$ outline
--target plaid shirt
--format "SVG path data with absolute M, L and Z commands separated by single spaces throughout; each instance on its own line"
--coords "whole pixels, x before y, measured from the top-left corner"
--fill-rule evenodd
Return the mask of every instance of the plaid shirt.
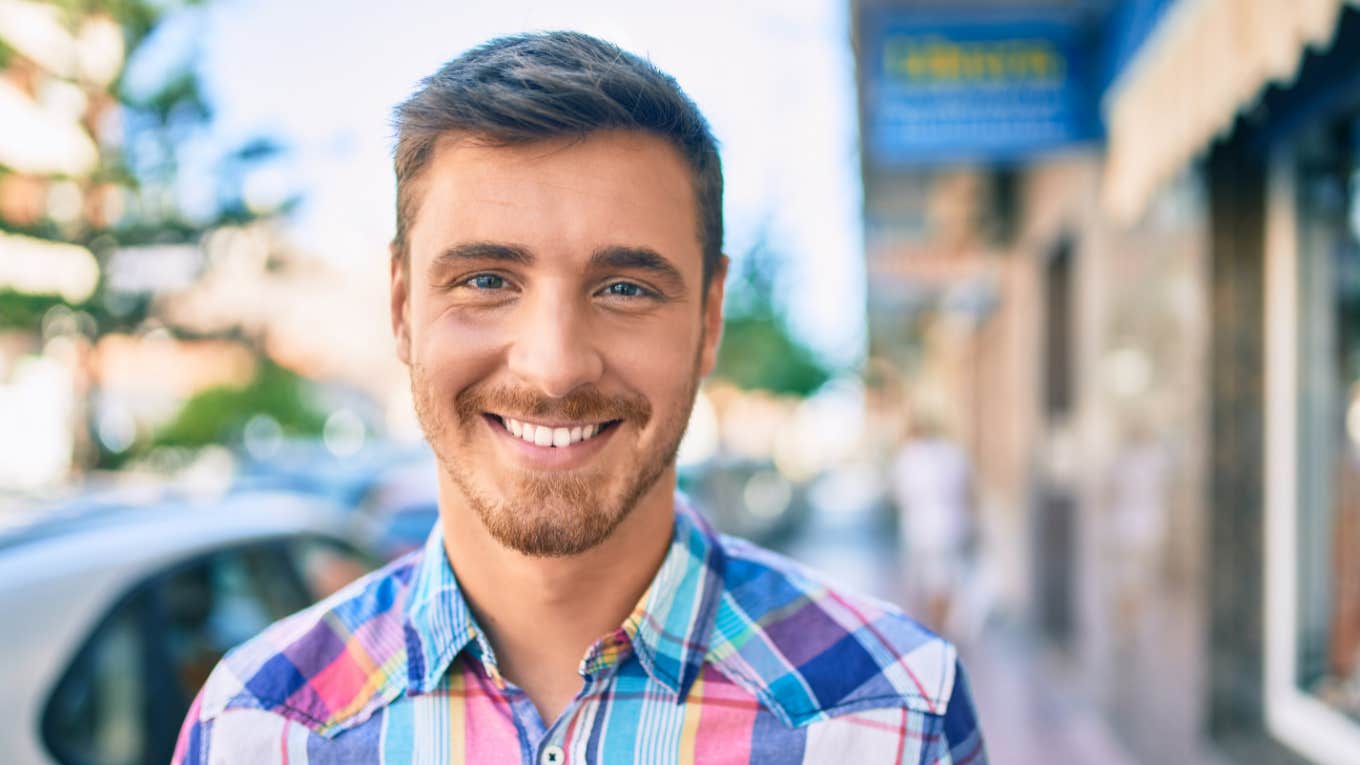
M 174 763 L 518 763 L 538 765 L 569 763 L 927 763 L 984 765 L 987 760 L 968 687 L 953 647 L 885 603 L 836 591 L 788 560 L 736 539 L 719 536 L 678 497 L 674 541 L 649 589 L 625 624 L 593 645 L 579 666 L 583 687 L 557 720 L 546 725 L 525 693 L 500 675 L 493 651 L 461 596 L 437 526 L 425 547 L 357 581 L 337 594 L 275 625 L 223 658 L 194 702 L 179 737 Z

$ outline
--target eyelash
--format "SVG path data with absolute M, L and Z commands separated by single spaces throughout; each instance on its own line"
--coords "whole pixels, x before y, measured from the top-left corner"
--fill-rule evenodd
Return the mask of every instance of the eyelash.
M 483 279 L 497 279 L 502 287 L 505 282 L 505 278 L 496 274 L 476 274 L 464 281 L 463 284 L 467 286 L 474 286 L 474 283 Z M 480 290 L 487 290 L 496 289 L 496 287 L 476 287 Z
M 653 298 L 658 297 L 656 293 L 634 282 L 624 281 L 617 281 L 609 284 L 604 287 L 602 291 L 614 296 L 626 298 Z M 636 294 L 628 295 L 618 294 L 612 290 L 617 287 L 628 287 L 636 290 Z
M 496 291 L 505 286 L 508 280 L 499 274 L 487 273 L 479 273 L 464 279 L 454 286 L 467 287 L 479 292 L 487 292 Z M 650 299 L 655 300 L 661 298 L 660 294 L 653 290 L 631 281 L 620 280 L 607 284 L 600 292 L 605 293 L 621 286 L 629 287 L 636 290 L 636 294 L 628 295 L 622 295 L 610 292 L 610 296 L 628 299 Z M 476 282 L 485 279 L 493 279 L 498 280 L 498 286 L 476 286 Z

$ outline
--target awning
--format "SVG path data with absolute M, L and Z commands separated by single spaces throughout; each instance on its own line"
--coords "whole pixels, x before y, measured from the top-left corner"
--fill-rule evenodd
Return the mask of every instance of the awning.
M 1230 129 L 1238 113 L 1253 103 L 1270 83 L 1288 83 L 1294 78 L 1307 47 L 1326 48 L 1330 43 L 1343 4 L 1360 5 L 1360 0 L 1178 0 L 1109 90 L 1102 104 L 1107 130 L 1107 158 L 1102 193 L 1102 206 L 1117 221 L 1128 224 L 1140 217 L 1153 195 L 1216 137 Z

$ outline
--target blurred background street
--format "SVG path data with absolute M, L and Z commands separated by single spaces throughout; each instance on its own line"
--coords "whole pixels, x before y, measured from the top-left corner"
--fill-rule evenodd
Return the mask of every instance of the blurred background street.
M 190 699 L 224 650 L 421 542 L 435 520 L 434 460 L 423 443 L 388 329 L 388 246 L 393 226 L 390 111 L 427 71 L 485 38 L 518 31 L 574 27 L 645 55 L 678 80 L 712 122 L 725 165 L 728 274 L 725 334 L 716 372 L 703 383 L 678 459 L 681 485 L 722 529 L 787 553 L 836 581 L 898 604 L 960 645 L 995 763 L 1360 763 L 1360 3 L 1352 0 L 697 0 L 681 5 L 614 1 L 372 4 L 349 0 L 0 0 L 0 614 L 1 760 L 7 763 L 164 763 Z

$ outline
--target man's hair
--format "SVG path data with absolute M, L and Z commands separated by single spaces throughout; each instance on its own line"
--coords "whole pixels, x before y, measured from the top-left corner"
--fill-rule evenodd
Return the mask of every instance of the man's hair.
M 619 129 L 643 131 L 664 139 L 677 149 L 691 170 L 705 288 L 720 262 L 723 236 L 722 173 L 716 142 L 703 115 L 673 79 L 645 60 L 603 40 L 577 32 L 559 31 L 498 37 L 464 53 L 422 81 L 417 91 L 395 109 L 396 146 L 394 164 L 397 186 L 397 223 L 393 255 L 408 260 L 408 233 L 418 205 L 414 185 L 431 158 L 439 137 L 452 133 L 466 133 L 491 145 L 507 146 L 560 137 L 582 138 L 598 130 Z

